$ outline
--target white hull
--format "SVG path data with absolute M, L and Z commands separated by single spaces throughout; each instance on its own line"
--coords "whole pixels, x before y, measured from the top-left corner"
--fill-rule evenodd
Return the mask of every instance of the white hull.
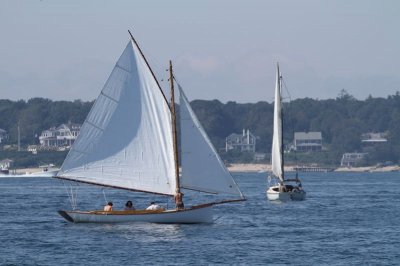
M 273 189 L 279 189 L 279 186 L 271 186 L 266 192 L 268 200 L 273 201 L 291 201 L 289 200 L 300 201 L 305 200 L 306 196 L 306 192 L 303 190 L 298 190 L 287 192 L 279 192 Z
M 133 222 L 169 223 L 180 223 L 184 224 L 205 223 L 212 223 L 213 221 L 212 206 L 209 205 L 205 206 L 200 206 L 178 211 L 177 210 L 155 211 L 147 211 L 143 210 L 137 211 L 114 211 L 110 212 L 98 211 L 59 211 L 59 214 L 69 221 L 76 223 L 110 223 Z
M 0 174 L 0 177 L 10 177 L 8 178 L 15 177 L 54 177 L 57 175 L 58 171 L 59 170 L 53 170 L 51 171 L 43 171 L 31 173 L 19 174 Z

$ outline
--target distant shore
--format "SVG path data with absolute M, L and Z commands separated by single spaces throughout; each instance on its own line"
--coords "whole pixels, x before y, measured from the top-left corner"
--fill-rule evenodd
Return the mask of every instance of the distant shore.
M 237 163 L 239 164 L 229 164 L 227 167 L 230 172 L 271 172 L 271 165 L 267 164 L 243 164 Z M 396 165 L 394 166 L 378 167 L 374 166 L 366 167 L 350 167 L 352 168 L 344 167 L 340 167 L 333 170 L 336 172 L 391 172 L 400 171 L 400 166 Z M 14 169 L 10 171 L 10 174 L 15 175 L 23 175 L 27 174 L 27 175 L 41 172 L 44 170 L 41 168 L 22 168 L 20 169 Z M 293 171 L 293 166 L 286 166 L 284 171 Z M 54 170 L 53 168 L 48 170 Z
M 267 172 L 271 171 L 271 165 L 267 164 L 231 164 L 227 167 L 229 171 L 234 172 Z M 397 166 L 375 167 L 377 166 L 363 167 L 340 167 L 335 169 L 334 171 L 339 172 L 385 172 L 400 171 L 400 166 L 395 165 Z M 293 171 L 293 166 L 289 166 L 285 167 L 286 172 L 287 171 Z

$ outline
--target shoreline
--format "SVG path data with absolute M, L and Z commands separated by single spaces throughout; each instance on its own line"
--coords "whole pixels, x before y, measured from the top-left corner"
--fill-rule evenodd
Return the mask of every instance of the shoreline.
M 380 167 L 373 166 L 363 167 L 339 167 L 335 169 L 334 168 L 334 172 L 391 172 L 400 171 L 400 166 L 396 165 L 392 166 Z M 231 172 L 270 172 L 271 170 L 271 165 L 269 164 L 228 164 L 227 169 Z M 286 166 L 284 171 L 294 171 L 294 166 Z
M 250 164 L 236 163 L 227 165 L 227 169 L 231 172 L 253 172 L 258 173 L 271 172 L 271 164 Z M 362 167 L 339 167 L 333 170 L 336 172 L 400 172 L 400 165 L 393 165 L 395 166 L 378 167 L 374 166 Z M 12 169 L 9 174 L 10 176 L 15 175 L 26 175 L 35 174 L 43 172 L 43 168 L 21 168 L 19 169 Z M 286 166 L 284 171 L 294 171 L 294 166 Z M 49 169 L 49 171 L 57 169 Z

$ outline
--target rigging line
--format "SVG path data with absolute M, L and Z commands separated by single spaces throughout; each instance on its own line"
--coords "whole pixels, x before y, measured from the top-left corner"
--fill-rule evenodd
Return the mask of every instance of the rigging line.
M 282 82 L 284 86 L 286 93 L 287 91 L 289 102 L 289 104 L 287 104 L 287 113 L 290 118 L 291 127 L 292 131 L 292 136 L 294 136 L 295 129 L 294 124 L 294 117 L 295 116 L 291 115 L 292 111 L 292 107 L 291 102 L 292 102 L 292 98 L 289 91 L 284 79 L 282 77 Z M 295 149 L 295 159 L 294 157 L 296 163 L 297 161 L 297 152 Z M 297 175 L 298 171 L 296 168 L 296 173 Z
M 69 191 L 66 184 L 65 185 L 65 180 L 62 180 L 63 184 L 68 196 L 68 198 L 70 202 L 72 209 L 75 210 L 77 204 L 76 203 L 76 199 L 74 197 L 72 185 L 70 185 L 71 191 Z M 77 195 L 77 192 L 76 193 Z
M 284 99 L 289 99 L 290 103 L 292 100 L 292 98 L 288 88 L 284 79 L 281 77 L 282 84 L 284 85 L 285 90 L 288 95 L 289 96 Z
M 103 187 L 102 190 L 105 201 L 105 203 L 108 204 L 108 201 L 105 193 L 105 189 Z

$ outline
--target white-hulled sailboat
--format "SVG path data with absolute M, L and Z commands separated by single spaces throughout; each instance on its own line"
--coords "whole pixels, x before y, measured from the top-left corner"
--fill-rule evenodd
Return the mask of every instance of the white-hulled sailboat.
M 104 211 L 100 210 L 84 211 L 74 209 L 70 211 L 62 210 L 58 213 L 70 222 L 133 222 L 176 223 L 209 223 L 213 221 L 212 205 L 246 200 L 223 163 L 192 110 L 189 102 L 179 85 L 181 140 L 181 178 L 179 174 L 174 89 L 174 80 L 171 61 L 170 66 L 171 104 L 169 104 L 154 74 L 131 33 L 131 38 L 82 126 L 78 137 L 67 156 L 56 178 L 100 186 L 172 196 L 177 196 L 185 189 L 214 194 L 232 195 L 233 199 L 220 200 L 195 206 L 162 210 Z
M 306 192 L 302 188 L 301 182 L 296 173 L 296 178 L 292 179 L 285 178 L 283 150 L 283 138 L 282 115 L 282 108 L 281 87 L 282 83 L 279 68 L 279 64 L 277 64 L 276 84 L 275 91 L 274 108 L 273 131 L 273 136 L 271 156 L 271 171 L 272 176 L 268 177 L 271 183 L 271 179 L 277 180 L 276 184 L 269 187 L 266 192 L 268 200 L 275 200 L 284 201 L 293 200 L 304 200 L 306 196 Z M 287 183 L 294 182 L 294 186 Z

